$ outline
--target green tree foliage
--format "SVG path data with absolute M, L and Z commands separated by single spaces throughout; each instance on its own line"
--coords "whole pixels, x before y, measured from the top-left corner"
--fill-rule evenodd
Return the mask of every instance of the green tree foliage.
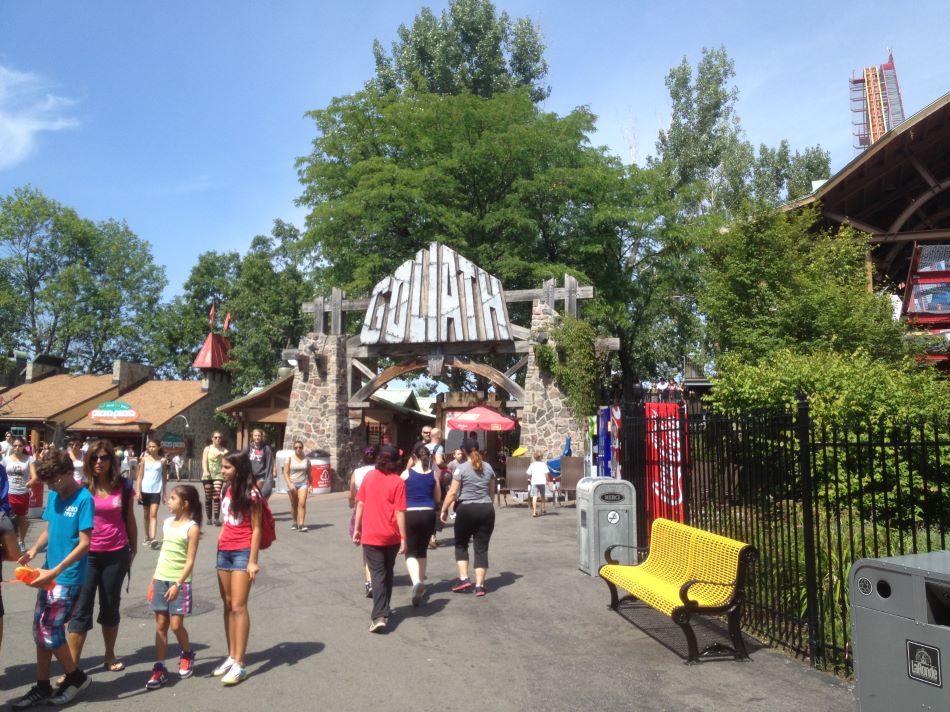
M 453 0 L 438 19 L 428 7 L 423 8 L 410 27 L 401 24 L 397 31 L 399 38 L 388 55 L 379 40 L 374 42 L 373 50 L 376 63 L 376 76 L 372 83 L 383 92 L 395 90 L 451 94 L 470 93 L 487 98 L 517 88 L 527 88 L 536 103 L 550 95 L 550 88 L 542 85 L 548 70 L 541 38 L 531 22 L 523 18 L 512 22 L 507 13 L 497 14 L 495 6 L 487 0 Z
M 671 98 L 671 117 L 668 129 L 660 132 L 656 145 L 657 157 L 653 162 L 669 171 L 673 189 L 683 195 L 686 212 L 692 215 L 713 212 L 735 213 L 750 199 L 773 205 L 811 192 L 811 180 L 827 179 L 830 174 L 830 155 L 818 146 L 792 153 L 784 139 L 776 150 L 761 144 L 758 155 L 746 139 L 735 107 L 739 91 L 730 84 L 735 75 L 734 64 L 724 47 L 712 50 L 705 48 L 694 72 L 686 57 L 667 74 L 666 83 Z
M 31 187 L 22 187 L 0 200 L 0 270 L 8 286 L 0 302 L 4 326 L 3 346 L 23 349 L 33 355 L 47 353 L 65 357 L 70 368 L 95 373 L 108 372 L 115 358 L 140 359 L 147 348 L 140 335 L 155 309 L 166 282 L 163 268 L 154 263 L 148 243 L 138 238 L 123 221 L 108 220 L 97 223 L 83 218 Z
M 290 246 L 300 239 L 295 227 L 277 220 L 270 236 L 256 236 L 244 257 L 236 252 L 203 252 L 184 285 L 184 292 L 158 311 L 151 337 L 150 359 L 165 376 L 194 377 L 191 364 L 211 327 L 208 316 L 211 305 L 217 304 L 217 324 L 230 312 L 233 326 L 227 335 L 232 341 L 230 368 L 234 381 L 234 393 L 241 393 L 272 380 L 276 375 L 282 349 L 296 345 L 306 329 L 305 317 L 301 311 L 301 303 L 312 296 L 312 284 L 289 257 Z
M 819 229 L 814 211 L 792 213 L 760 208 L 750 219 L 715 224 L 706 230 L 703 246 L 706 257 L 699 299 L 713 353 L 728 353 L 750 364 L 784 348 L 803 353 L 830 351 L 847 354 L 862 348 L 870 357 L 895 362 L 905 354 L 903 324 L 893 321 L 888 298 L 868 292 L 866 265 L 869 246 L 865 235 L 846 227 L 835 234 Z
M 782 347 L 754 364 L 729 356 L 720 362 L 720 374 L 710 397 L 713 407 L 726 412 L 738 412 L 781 405 L 794 409 L 800 391 L 808 395 L 814 419 L 839 422 L 862 423 L 885 417 L 895 419 L 933 417 L 945 419 L 950 409 L 950 385 L 933 369 L 908 359 L 892 362 L 873 357 L 861 348 L 851 352 L 822 351 L 803 353 Z
M 302 248 L 316 253 L 325 265 L 321 275 L 322 287 L 338 286 L 354 294 L 367 293 L 374 283 L 431 241 L 440 240 L 497 276 L 509 287 L 535 287 L 544 279 L 572 270 L 589 275 L 601 270 L 604 242 L 616 241 L 615 222 L 623 216 L 611 215 L 607 206 L 614 206 L 623 177 L 623 167 L 587 143 L 595 118 L 583 108 L 563 117 L 540 111 L 523 91 L 498 94 L 489 99 L 471 95 L 406 94 L 392 97 L 369 89 L 335 100 L 325 109 L 311 112 L 319 131 L 312 154 L 299 160 L 299 171 L 304 190 L 300 203 L 310 208 Z

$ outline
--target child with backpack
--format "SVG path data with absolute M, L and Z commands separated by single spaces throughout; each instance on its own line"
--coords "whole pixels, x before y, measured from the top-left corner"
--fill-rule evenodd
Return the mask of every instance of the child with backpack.
M 268 546 L 274 534 L 268 529 L 268 541 L 264 538 L 266 502 L 255 481 L 247 452 L 232 452 L 221 459 L 221 474 L 225 483 L 221 500 L 221 517 L 223 524 L 218 542 L 217 573 L 224 610 L 225 631 L 229 655 L 211 674 L 222 677 L 223 685 L 237 685 L 249 676 L 244 661 L 249 634 L 250 622 L 247 603 L 251 586 L 259 572 L 258 557 L 260 549 Z M 272 517 L 267 517 L 268 526 L 272 526 Z
M 165 660 L 167 654 L 169 624 L 181 648 L 178 673 L 181 680 L 192 676 L 195 655 L 190 646 L 189 635 L 183 624 L 184 616 L 191 614 L 192 604 L 191 577 L 199 541 L 202 518 L 202 506 L 197 488 L 190 485 L 178 485 L 171 492 L 166 501 L 166 505 L 173 515 L 164 521 L 161 551 L 149 591 L 150 606 L 155 615 L 156 625 L 155 645 L 156 659 L 150 678 L 146 683 L 146 690 L 158 689 L 168 681 Z

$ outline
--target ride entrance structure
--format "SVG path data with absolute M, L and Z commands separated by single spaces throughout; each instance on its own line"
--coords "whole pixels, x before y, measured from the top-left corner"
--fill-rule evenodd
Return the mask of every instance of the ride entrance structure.
M 470 372 L 490 381 L 500 397 L 505 393 L 504 407 L 520 421 L 522 442 L 549 452 L 558 451 L 568 434 L 578 443 L 584 441 L 582 428 L 553 377 L 535 364 L 534 344 L 547 340 L 560 317 L 554 306 L 560 301 L 566 314 L 576 316 L 578 299 L 592 298 L 594 288 L 579 286 L 575 278 L 565 276 L 563 287 L 556 287 L 553 279 L 545 282 L 541 289 L 504 291 L 498 279 L 446 246 L 434 241 L 376 285 L 368 299 L 348 299 L 340 289 L 304 305 L 304 311 L 313 314 L 313 330 L 302 338 L 297 349 L 284 350 L 282 357 L 295 366 L 284 448 L 296 437 L 304 439 L 305 449 L 321 448 L 330 452 L 333 469 L 345 474 L 356 464 L 367 439 L 365 416 L 371 394 L 393 380 L 422 369 L 436 380 L 455 368 Z M 509 303 L 532 302 L 531 323 L 527 326 L 513 324 L 509 317 Z M 347 335 L 346 317 L 351 312 L 365 312 L 360 334 Z M 513 364 L 503 370 L 486 361 L 499 354 Z M 616 349 L 616 339 L 605 339 L 604 347 Z M 386 359 L 393 364 L 381 369 L 380 359 Z

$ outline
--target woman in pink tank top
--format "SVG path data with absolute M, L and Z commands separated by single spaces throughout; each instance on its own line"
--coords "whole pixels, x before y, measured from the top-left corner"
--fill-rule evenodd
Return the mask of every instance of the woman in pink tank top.
M 99 613 L 96 621 L 101 625 L 105 648 L 104 665 L 107 670 L 115 672 L 123 670 L 124 666 L 114 653 L 120 618 L 121 589 L 123 582 L 129 575 L 131 564 L 135 556 L 138 533 L 132 503 L 132 483 L 121 476 L 120 466 L 112 444 L 107 440 L 99 440 L 90 446 L 83 461 L 86 484 L 93 496 L 95 505 L 94 522 L 85 580 L 79 596 L 74 614 L 68 625 L 67 643 L 78 666 L 87 634 L 93 625 L 92 616 L 97 590 L 101 591 L 99 598 Z

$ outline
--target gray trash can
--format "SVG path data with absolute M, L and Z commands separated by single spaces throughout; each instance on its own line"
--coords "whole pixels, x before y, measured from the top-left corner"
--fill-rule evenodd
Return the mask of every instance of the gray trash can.
M 605 562 L 604 550 L 611 545 L 618 544 L 636 547 L 635 490 L 631 482 L 608 478 L 588 477 L 580 480 L 576 487 L 576 500 L 578 543 L 578 569 L 593 576 Z M 636 562 L 634 550 L 629 549 L 619 549 L 614 552 L 617 561 L 631 564 Z
M 950 710 L 950 695 L 945 687 L 943 664 L 950 649 L 950 551 L 928 553 L 860 560 L 853 564 L 849 578 L 852 611 L 855 691 L 859 712 L 906 710 Z

